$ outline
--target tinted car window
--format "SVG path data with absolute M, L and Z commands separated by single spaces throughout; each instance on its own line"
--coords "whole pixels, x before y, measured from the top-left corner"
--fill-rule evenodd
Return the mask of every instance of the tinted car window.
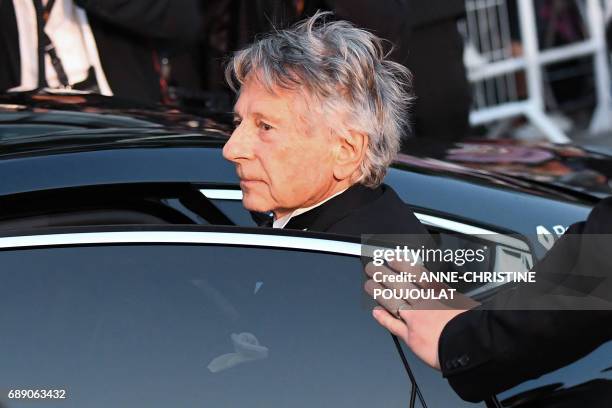
M 244 207 L 241 200 L 210 199 L 212 203 L 218 208 L 229 218 L 237 225 L 250 227 L 253 226 L 257 226 L 251 215 Z
M 357 406 L 408 407 L 409 380 L 389 334 L 375 324 L 362 291 L 361 267 L 358 258 L 296 251 L 227 247 L 167 246 L 110 246 L 54 248 L 0 252 L 0 312 L 2 363 L 0 382 L 1 389 L 67 387 L 69 398 L 61 406 L 233 407 L 244 406 L 322 407 Z M 410 358 L 426 400 L 433 406 L 464 406 L 437 373 Z M 13 400 L 7 406 L 22 406 Z

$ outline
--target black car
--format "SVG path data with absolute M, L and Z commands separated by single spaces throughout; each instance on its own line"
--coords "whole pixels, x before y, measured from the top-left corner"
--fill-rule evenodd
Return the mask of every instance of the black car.
M 222 158 L 220 150 L 232 129 L 224 115 L 192 115 L 167 108 L 139 107 L 94 95 L 18 94 L 0 97 L 0 346 L 1 350 L 0 399 L 7 407 L 34 406 L 50 403 L 65 406 L 170 406 L 409 407 L 503 406 L 507 407 L 610 406 L 612 399 L 612 342 L 605 344 L 580 361 L 476 405 L 460 400 L 440 375 L 394 341 L 370 316 L 371 304 L 364 295 L 360 240 L 320 233 L 257 228 L 256 219 L 240 205 L 241 194 L 233 165 Z M 398 158 L 386 179 L 439 240 L 488 249 L 492 255 L 490 268 L 530 268 L 571 223 L 584 219 L 599 198 L 612 193 L 609 181 L 611 158 L 605 153 L 551 146 L 529 147 L 488 142 L 441 147 L 420 143 Z M 500 285 L 464 287 L 465 292 L 478 299 L 493 295 Z M 522 151 L 507 164 L 499 151 Z

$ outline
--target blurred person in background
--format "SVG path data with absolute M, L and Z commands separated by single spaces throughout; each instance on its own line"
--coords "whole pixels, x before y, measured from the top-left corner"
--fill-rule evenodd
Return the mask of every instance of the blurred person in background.
M 465 15 L 465 0 L 408 0 L 409 26 L 402 31 L 403 36 L 398 44 L 404 59 L 400 61 L 409 68 L 414 76 L 415 107 L 414 136 L 418 138 L 425 138 L 446 141 L 457 141 L 469 135 L 469 114 L 471 102 L 471 91 L 463 61 L 463 40 L 457 28 L 457 20 Z
M 4 62 L 0 72 L 0 91 L 24 91 L 45 88 L 71 89 L 97 92 L 106 95 L 114 95 L 153 103 L 161 101 L 165 86 L 161 70 L 159 49 L 173 50 L 195 40 L 200 29 L 199 4 L 196 0 L 0 0 L 0 60 Z
M 413 76 L 413 86 L 416 99 L 411 120 L 412 132 L 415 137 L 450 141 L 459 140 L 469 133 L 469 109 L 471 101 L 470 90 L 463 62 L 463 41 L 457 28 L 457 21 L 465 12 L 463 0 L 258 0 L 217 0 L 206 2 L 204 47 L 203 58 L 200 64 L 205 75 L 205 88 L 216 91 L 227 90 L 223 80 L 222 65 L 223 57 L 253 41 L 257 34 L 284 28 L 305 17 L 313 15 L 317 10 L 333 11 L 337 19 L 347 20 L 383 38 L 394 46 L 389 58 L 411 69 Z

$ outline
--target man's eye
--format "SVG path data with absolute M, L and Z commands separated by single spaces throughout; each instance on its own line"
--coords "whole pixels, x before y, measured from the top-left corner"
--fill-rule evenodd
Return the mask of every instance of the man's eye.
M 272 126 L 264 122 L 260 122 L 259 125 L 260 129 L 267 131 L 271 130 L 272 128 Z
M 233 120 L 233 126 L 236 128 L 241 124 L 241 120 L 236 118 L 234 119 Z

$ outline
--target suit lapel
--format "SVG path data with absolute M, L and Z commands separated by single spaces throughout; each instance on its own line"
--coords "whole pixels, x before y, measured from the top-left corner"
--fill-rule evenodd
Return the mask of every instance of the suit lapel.
M 321 232 L 326 231 L 335 224 L 351 214 L 354 211 L 372 202 L 380 197 L 383 192 L 382 188 L 371 189 L 360 184 L 356 184 L 351 187 L 341 194 L 331 199 L 323 204 L 293 218 L 288 223 L 285 227 L 287 229 L 306 230 L 317 231 Z

